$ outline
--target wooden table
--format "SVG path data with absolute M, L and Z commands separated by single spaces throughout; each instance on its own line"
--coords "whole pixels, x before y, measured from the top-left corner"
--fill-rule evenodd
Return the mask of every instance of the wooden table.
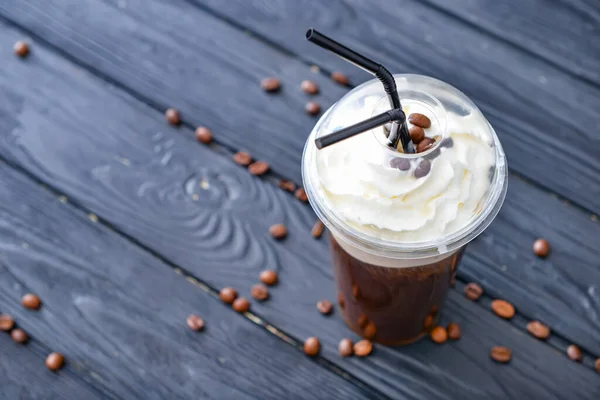
M 8 399 L 239 399 L 388 398 L 433 399 L 597 399 L 600 394 L 600 377 L 594 365 L 600 354 L 600 124 L 600 7 L 596 0 L 447 1 L 169 0 L 2 0 L 0 8 L 0 312 L 11 314 L 32 339 L 25 346 L 14 343 L 8 334 L 0 333 L 0 397 Z M 455 85 L 473 99 L 495 126 L 510 161 L 509 193 L 500 215 L 487 231 L 470 245 L 441 319 L 462 325 L 463 339 L 438 346 L 427 339 L 405 348 L 376 347 L 370 358 L 340 358 L 336 345 L 342 337 L 358 338 L 343 323 L 339 311 L 325 318 L 314 308 L 318 299 L 336 299 L 326 240 L 314 240 L 309 233 L 316 218 L 309 207 L 277 186 L 282 177 L 300 183 L 301 150 L 316 119 L 303 113 L 309 97 L 299 89 L 301 80 L 313 79 L 322 91 L 314 99 L 326 108 L 348 91 L 328 78 L 331 71 L 345 71 L 355 85 L 371 77 L 304 40 L 304 31 L 311 25 L 398 72 L 413 72 L 434 76 Z M 251 312 L 240 315 L 218 300 L 218 289 L 230 285 L 247 297 L 263 268 L 275 268 L 281 277 L 268 302 L 253 302 Z M 257 179 L 232 161 L 232 154 L 242 149 L 271 164 L 271 173 Z M 492 299 L 503 298 L 516 306 L 517 316 L 502 321 L 489 309 Z M 551 326 L 552 336 L 543 342 L 527 334 L 526 324 L 537 319 Z M 490 348 L 499 344 L 513 349 L 513 362 L 502 366 L 489 359 Z M 45 368 L 44 359 L 51 350 L 65 354 L 67 366 L 55 374 Z M 302 343 L 308 336 L 319 336 L 323 347 L 319 358 L 304 356 Z M 268 76 L 280 77 L 283 87 L 277 96 L 262 92 L 259 81 Z M 540 235 L 553 245 L 548 259 L 537 259 L 530 249 Z M 26 292 L 38 293 L 44 303 L 38 312 L 23 308 L 19 299 Z M 463 296 L 466 282 L 481 283 L 486 294 L 476 303 Z M 286 223 L 290 234 L 284 242 L 274 242 L 267 230 L 273 223 Z M 197 125 L 213 129 L 215 143 L 205 146 L 193 138 Z M 193 312 L 207 320 L 204 333 L 191 332 L 184 321 Z M 12 45 L 21 38 L 31 43 L 31 54 L 23 60 L 13 55 Z M 181 110 L 183 125 L 173 128 L 163 118 L 168 106 Z M 583 362 L 573 362 L 565 353 L 571 343 L 582 348 Z

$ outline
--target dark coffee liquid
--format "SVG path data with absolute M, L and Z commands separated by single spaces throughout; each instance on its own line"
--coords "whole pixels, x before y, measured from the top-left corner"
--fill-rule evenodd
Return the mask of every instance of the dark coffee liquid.
M 406 268 L 392 268 L 378 266 L 363 262 L 351 256 L 331 237 L 333 262 L 340 304 L 344 318 L 350 327 L 362 336 L 380 343 L 391 345 L 406 344 L 417 340 L 434 327 L 437 317 L 447 293 L 450 283 L 454 280 L 457 268 L 464 251 L 465 247 L 446 258 L 432 264 Z

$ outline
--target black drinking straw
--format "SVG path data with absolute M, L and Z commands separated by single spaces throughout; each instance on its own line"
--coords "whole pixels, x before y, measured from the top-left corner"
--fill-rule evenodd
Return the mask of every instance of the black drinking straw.
M 366 57 L 361 55 L 341 44 L 311 28 L 306 33 L 306 39 L 325 49 L 330 51 L 353 64 L 376 76 L 383 85 L 392 109 L 402 109 L 395 81 L 392 74 L 382 65 L 375 62 Z M 394 121 L 388 137 L 391 147 L 396 149 L 400 140 L 405 153 L 414 153 L 415 150 L 409 134 L 405 119 L 398 121 Z
M 390 110 L 340 130 L 315 139 L 316 148 L 321 149 L 330 145 L 346 139 L 390 122 L 399 121 L 405 121 L 405 113 L 399 108 Z

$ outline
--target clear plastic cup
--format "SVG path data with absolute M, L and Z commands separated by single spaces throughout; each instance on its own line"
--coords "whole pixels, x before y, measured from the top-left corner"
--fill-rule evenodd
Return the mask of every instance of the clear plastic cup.
M 406 115 L 417 112 L 427 115 L 432 122 L 432 127 L 424 131 L 437 142 L 429 150 L 416 154 L 404 154 L 388 148 L 386 144 L 385 127 L 375 129 L 318 151 L 314 143 L 315 138 L 364 120 L 389 108 L 385 94 L 377 80 L 367 82 L 351 91 L 330 108 L 317 123 L 306 142 L 302 165 L 303 181 L 312 207 L 331 233 L 332 258 L 341 309 L 347 324 L 362 336 L 384 344 L 394 345 L 411 343 L 423 336 L 434 326 L 467 244 L 483 231 L 493 220 L 501 208 L 507 189 L 507 168 L 505 154 L 494 130 L 473 102 L 464 94 L 448 84 L 430 77 L 407 75 L 394 75 Z M 429 168 L 423 176 L 424 166 Z

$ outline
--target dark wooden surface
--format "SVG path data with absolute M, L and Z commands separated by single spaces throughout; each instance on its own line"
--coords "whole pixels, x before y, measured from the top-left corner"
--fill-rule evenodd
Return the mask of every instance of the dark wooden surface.
M 461 0 L 462 8 L 431 0 L 426 5 L 402 1 L 402 6 L 427 23 L 406 22 L 393 36 L 391 27 L 374 23 L 379 1 L 367 10 L 358 2 L 231 2 L 143 1 L 7 1 L 0 3 L 0 60 L 0 156 L 11 165 L 2 167 L 2 218 L 6 278 L 0 301 L 0 311 L 10 310 L 34 337 L 33 346 L 62 347 L 71 363 L 53 388 L 59 394 L 65 385 L 120 398 L 202 397 L 347 398 L 386 396 L 393 398 L 589 398 L 600 395 L 600 378 L 592 367 L 600 353 L 598 223 L 591 213 L 599 210 L 598 148 L 597 63 L 597 10 L 590 6 L 557 4 L 535 16 L 536 33 L 529 35 L 521 23 L 542 1 L 525 2 L 519 15 L 501 19 L 503 9 Z M 439 347 L 428 341 L 397 349 L 380 347 L 367 359 L 340 359 L 336 343 L 346 335 L 355 339 L 336 312 L 330 319 L 317 314 L 315 301 L 335 297 L 326 240 L 315 241 L 308 234 L 315 218 L 310 209 L 276 187 L 278 175 L 299 181 L 299 152 L 315 120 L 301 113 L 306 99 L 298 82 L 309 77 L 321 83 L 321 105 L 329 106 L 346 91 L 309 67 L 314 62 L 324 71 L 343 68 L 357 83 L 367 77 L 302 41 L 307 24 L 317 27 L 398 70 L 428 73 L 454 83 L 477 101 L 498 129 L 513 167 L 508 198 L 496 222 L 468 249 L 456 288 L 450 294 L 443 321 L 457 320 L 463 327 L 463 340 Z M 278 268 L 282 280 L 267 303 L 254 305 L 248 320 L 231 312 L 212 296 L 213 290 L 231 284 L 246 295 L 263 267 Z M 274 174 L 264 179 L 254 178 L 231 161 L 231 151 L 246 149 L 271 163 Z M 49 302 L 48 314 L 32 315 L 18 306 L 22 281 L 35 286 Z M 0 360 L 13 390 L 37 392 L 47 381 L 41 352 L 34 388 L 18 383 L 18 373 Z M 514 302 L 519 314 L 511 322 L 500 320 L 488 310 L 491 298 L 502 297 Z M 203 312 L 210 326 L 206 333 L 191 336 L 184 323 L 191 306 Z M 319 335 L 324 346 L 321 358 L 311 363 L 297 348 L 306 336 Z M 527 335 L 525 324 L 535 317 L 549 324 L 555 334 L 545 343 Z M 207 147 L 194 143 L 192 129 L 197 123 L 213 127 L 218 144 Z M 509 345 L 516 355 L 508 366 L 494 364 L 487 356 L 492 345 Z M 554 254 L 546 261 L 531 255 L 531 243 L 540 234 L 552 241 Z M 19 38 L 33 36 L 32 56 L 23 62 L 11 54 L 12 44 Z M 488 294 L 476 304 L 461 295 L 465 281 L 482 282 Z M 260 91 L 259 81 L 268 74 L 281 77 L 285 89 L 273 97 Z M 182 109 L 185 128 L 167 127 L 162 112 L 168 105 Z M 286 222 L 291 234 L 282 244 L 273 242 L 266 231 L 275 222 Z M 581 154 L 581 159 L 568 161 L 557 145 L 569 127 L 572 152 Z M 561 21 L 580 21 L 582 27 L 542 28 L 553 22 L 551 10 L 562 10 Z M 573 363 L 563 354 L 571 342 L 584 348 L 584 363 Z M 551 127 L 539 112 L 560 105 L 560 126 Z M 59 191 L 69 204 L 64 204 L 36 186 L 40 181 Z M 538 149 L 519 140 L 519 126 L 525 127 Z M 99 215 L 106 228 L 85 220 L 85 211 Z M 578 109 L 589 130 L 566 116 Z M 40 250 L 23 249 L 24 236 L 39 244 Z M 22 365 L 33 365 L 29 346 Z M 544 46 L 542 32 L 556 39 Z M 489 46 L 483 52 L 465 43 Z M 536 72 L 547 79 L 530 80 Z M 407 59 L 396 56 L 395 45 Z

